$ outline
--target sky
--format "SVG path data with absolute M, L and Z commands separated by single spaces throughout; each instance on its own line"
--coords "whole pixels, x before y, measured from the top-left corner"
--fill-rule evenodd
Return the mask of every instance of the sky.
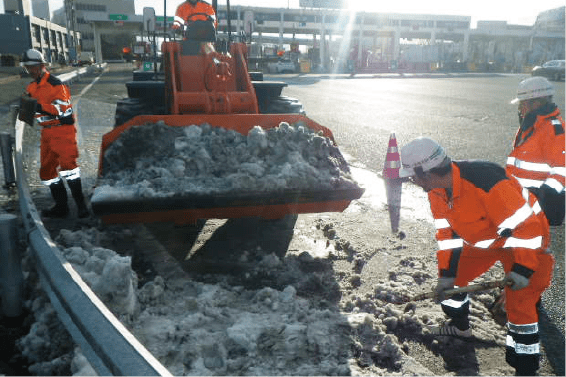
M 477 21 L 487 20 L 492 21 L 506 21 L 510 24 L 533 25 L 537 16 L 540 12 L 566 5 L 565 0 L 506 1 L 496 0 L 471 0 L 467 1 L 451 0 L 407 0 L 385 1 L 347 0 L 351 9 L 387 13 L 405 13 L 466 16 L 471 16 L 471 27 L 475 27 Z M 176 7 L 183 0 L 135 0 L 136 8 L 136 14 L 143 14 L 143 7 L 153 7 L 157 15 L 163 15 L 163 5 L 167 3 L 167 15 L 173 15 Z M 279 8 L 299 8 L 299 0 L 230 0 L 231 6 L 240 5 L 257 6 Z M 63 7 L 63 0 L 49 0 L 51 11 Z M 218 0 L 218 4 L 226 4 L 226 0 Z

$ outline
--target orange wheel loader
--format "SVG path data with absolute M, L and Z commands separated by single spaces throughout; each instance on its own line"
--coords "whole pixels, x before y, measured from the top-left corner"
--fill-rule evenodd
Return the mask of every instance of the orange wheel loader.
M 245 135 L 256 125 L 266 130 L 276 127 L 282 122 L 303 124 L 334 142 L 331 131 L 305 116 L 302 104 L 297 100 L 281 95 L 285 83 L 261 81 L 262 75 L 248 73 L 247 45 L 242 42 L 232 42 L 230 32 L 227 43 L 218 43 L 213 21 L 199 21 L 189 22 L 181 40 L 172 40 L 162 43 L 162 65 L 159 73 L 134 74 L 134 81 L 127 83 L 128 97 L 118 102 L 115 117 L 115 128 L 103 136 L 99 164 L 99 180 L 103 178 L 106 167 L 104 163 L 105 152 L 126 132 L 133 127 L 144 127 L 161 121 L 172 127 L 204 124 L 236 131 Z M 354 200 L 360 198 L 364 190 L 357 187 L 341 189 L 299 190 L 292 189 L 273 192 L 236 192 L 224 194 L 182 194 L 164 198 L 97 197 L 96 192 L 91 201 L 93 212 L 106 223 L 136 223 L 159 222 L 193 223 L 200 219 L 254 217 L 277 219 L 290 214 L 328 212 L 341 212 Z M 204 48 L 205 44 L 215 44 L 217 49 Z

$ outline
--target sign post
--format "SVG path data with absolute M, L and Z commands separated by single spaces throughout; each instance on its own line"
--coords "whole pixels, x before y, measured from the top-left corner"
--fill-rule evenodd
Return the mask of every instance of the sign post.
M 249 10 L 248 10 L 244 12 L 244 19 L 243 17 L 244 23 L 244 31 L 247 36 L 251 37 L 252 34 L 254 30 L 254 15 L 253 11 Z
M 143 20 L 144 28 L 147 32 L 148 37 L 151 41 L 151 34 L 153 34 L 153 44 L 152 42 L 153 56 L 154 64 L 153 64 L 155 72 L 157 72 L 157 49 L 156 42 L 155 27 L 156 21 L 155 12 L 154 8 L 150 7 L 143 7 Z M 142 70 L 147 71 L 151 70 L 151 62 L 145 62 Z
M 155 12 L 154 8 L 150 7 L 144 7 L 143 10 L 143 20 L 144 30 L 148 33 L 148 37 L 150 32 L 155 32 L 155 25 L 156 21 Z

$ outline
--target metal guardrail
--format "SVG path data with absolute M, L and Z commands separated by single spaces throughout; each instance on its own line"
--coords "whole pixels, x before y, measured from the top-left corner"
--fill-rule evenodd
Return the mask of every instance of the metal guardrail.
M 131 334 L 97 297 L 63 256 L 45 228 L 31 197 L 23 165 L 23 137 L 25 124 L 19 120 L 15 122 L 15 142 L 14 159 L 16 179 L 21 213 L 31 249 L 34 254 L 42 287 L 48 295 L 62 322 L 95 370 L 100 375 L 134 375 L 171 376 L 170 372 Z M 81 74 L 76 71 L 76 75 L 70 75 L 61 79 L 72 79 Z
M 65 83 L 71 83 L 75 81 L 80 79 L 81 76 L 88 73 L 92 73 L 96 71 L 101 71 L 105 69 L 107 65 L 106 61 L 105 63 L 99 63 L 84 67 L 78 69 L 67 73 L 56 75 L 59 79 Z

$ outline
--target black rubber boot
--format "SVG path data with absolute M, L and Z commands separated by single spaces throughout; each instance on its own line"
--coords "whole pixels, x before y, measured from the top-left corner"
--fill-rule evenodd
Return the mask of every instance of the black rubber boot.
M 68 180 L 67 182 L 71 191 L 73 197 L 76 203 L 78 212 L 78 218 L 87 218 L 90 214 L 87 206 L 85 200 L 82 190 L 82 186 L 81 179 L 77 178 L 78 179 Z
M 69 209 L 67 201 L 67 193 L 63 181 L 58 182 L 50 185 L 49 187 L 53 198 L 56 204 L 51 208 L 47 210 L 42 210 L 42 216 L 46 217 L 55 218 L 63 218 L 67 216 L 69 212 Z

